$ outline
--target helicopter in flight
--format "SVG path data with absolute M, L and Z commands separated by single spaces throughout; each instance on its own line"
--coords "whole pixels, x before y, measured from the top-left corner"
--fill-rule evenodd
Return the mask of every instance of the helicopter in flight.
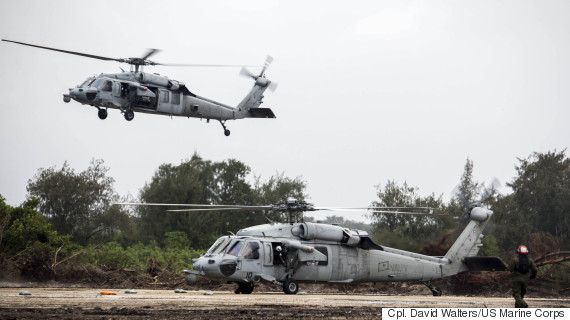
M 127 121 L 133 121 L 135 112 L 160 115 L 188 117 L 219 121 L 223 128 L 226 136 L 231 135 L 225 124 L 227 120 L 234 120 L 248 118 L 276 118 L 271 108 L 260 108 L 265 89 L 275 90 L 277 84 L 265 78 L 265 72 L 272 61 L 272 57 L 268 56 L 260 72 L 255 74 L 242 67 L 240 74 L 251 78 L 255 81 L 254 86 L 238 105 L 234 107 L 220 103 L 192 93 L 183 82 L 167 78 L 158 74 L 143 72 L 143 67 L 156 65 L 175 66 L 241 67 L 237 65 L 165 64 L 147 60 L 160 50 L 150 49 L 142 57 L 124 58 L 113 58 L 59 49 L 3 39 L 2 41 L 96 59 L 131 64 L 131 70 L 118 73 L 103 73 L 88 78 L 81 84 L 69 89 L 69 92 L 63 95 L 63 100 L 67 103 L 74 100 L 84 105 L 92 106 L 98 109 L 98 117 L 103 120 L 107 118 L 109 109 L 119 109 Z
M 319 210 L 360 210 L 389 214 L 432 214 L 419 212 L 401 212 L 399 207 L 337 208 L 316 207 L 312 204 L 291 198 L 273 205 L 263 206 L 137 203 L 119 203 L 124 205 L 188 207 L 184 209 L 166 210 L 181 212 L 223 210 L 270 210 L 285 214 L 286 223 L 271 222 L 267 224 L 254 226 L 239 230 L 235 235 L 222 236 L 200 257 L 193 260 L 192 270 L 184 270 L 186 283 L 191 284 L 201 277 L 237 283 L 236 293 L 251 294 L 257 282 L 262 281 L 277 285 L 287 294 L 297 294 L 300 283 L 330 283 L 341 284 L 373 282 L 420 281 L 429 288 L 434 296 L 441 296 L 442 290 L 430 284 L 430 280 L 439 279 L 467 271 L 506 271 L 506 264 L 499 257 L 478 257 L 477 253 L 482 246 L 483 231 L 493 215 L 492 211 L 481 206 L 471 208 L 467 225 L 446 254 L 440 257 L 424 255 L 376 244 L 370 238 L 367 232 L 329 224 L 304 222 L 302 213 Z

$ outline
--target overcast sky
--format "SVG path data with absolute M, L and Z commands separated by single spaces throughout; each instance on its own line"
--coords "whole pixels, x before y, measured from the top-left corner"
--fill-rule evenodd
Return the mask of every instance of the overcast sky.
M 233 1 L 0 1 L 0 38 L 117 58 L 141 56 L 149 47 L 163 50 L 151 60 L 166 63 L 262 64 L 267 54 L 275 58 L 266 75 L 280 85 L 274 93 L 266 92 L 263 106 L 272 108 L 277 118 L 228 121 L 231 137 L 225 137 L 219 123 L 136 113 L 134 121 L 128 123 L 117 110 L 110 110 L 108 119 L 100 121 L 95 108 L 62 101 L 62 95 L 89 76 L 126 70 L 129 66 L 0 42 L 0 194 L 13 206 L 25 201 L 27 181 L 41 168 L 60 166 L 66 161 L 79 172 L 86 169 L 93 158 L 104 159 L 119 194 L 136 196 L 161 163 L 178 164 L 195 152 L 213 162 L 235 157 L 250 166 L 255 174 L 265 179 L 280 171 L 291 177 L 301 176 L 308 184 L 308 193 L 316 206 L 365 206 L 376 199 L 376 185 L 392 180 L 418 187 L 422 195 L 433 193 L 449 199 L 461 176 L 467 157 L 474 162 L 474 178 L 485 183 L 497 178 L 503 185 L 515 176 L 515 164 L 532 153 L 566 149 L 570 141 L 570 36 L 570 2 L 564 1 Z M 238 69 L 152 67 L 145 69 L 184 82 L 194 93 L 235 107 L 252 86 L 252 80 L 238 76 Z M 347 218 L 361 220 L 360 214 L 346 214 Z

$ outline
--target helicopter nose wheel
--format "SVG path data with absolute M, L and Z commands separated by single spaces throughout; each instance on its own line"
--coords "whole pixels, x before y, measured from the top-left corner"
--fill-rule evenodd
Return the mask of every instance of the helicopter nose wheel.
M 108 114 L 107 110 L 103 109 L 99 109 L 98 112 L 98 117 L 102 120 L 106 119 L 108 115 Z
M 289 294 L 296 294 L 298 291 L 298 286 L 297 281 L 291 278 L 289 278 L 284 282 L 283 289 L 284 293 Z
M 230 130 L 226 128 L 225 123 L 225 119 L 224 121 L 220 120 L 219 120 L 224 130 L 224 134 L 225 136 L 229 136 L 230 134 Z
M 252 283 L 238 283 L 238 288 L 233 292 L 236 294 L 250 294 L 253 292 L 254 288 L 254 284 Z
M 131 110 L 126 110 L 124 113 L 124 118 L 128 121 L 130 121 L 134 119 L 134 112 Z

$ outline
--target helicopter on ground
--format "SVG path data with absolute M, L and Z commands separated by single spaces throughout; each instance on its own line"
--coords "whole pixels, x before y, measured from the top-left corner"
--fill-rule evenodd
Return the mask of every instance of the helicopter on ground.
M 183 82 L 167 78 L 158 74 L 143 72 L 143 66 L 153 66 L 157 65 L 178 66 L 240 67 L 236 65 L 162 64 L 147 59 L 160 50 L 151 49 L 141 57 L 127 58 L 112 58 L 59 49 L 3 39 L 1 40 L 22 45 L 102 60 L 113 61 L 130 64 L 132 70 L 119 73 L 107 74 L 103 73 L 88 78 L 82 83 L 63 95 L 63 100 L 67 103 L 73 100 L 85 105 L 89 105 L 97 108 L 99 118 L 103 120 L 109 115 L 107 109 L 119 109 L 127 121 L 134 120 L 134 112 L 172 116 L 190 117 L 211 120 L 218 120 L 222 126 L 226 136 L 231 135 L 225 124 L 227 120 L 232 120 L 248 118 L 276 118 L 271 108 L 260 108 L 263 98 L 263 94 L 266 89 L 274 90 L 277 85 L 265 77 L 265 71 L 273 59 L 269 55 L 259 74 L 253 74 L 243 67 L 239 74 L 253 78 L 255 82 L 254 86 L 241 102 L 235 108 L 197 95 L 191 92 Z
M 470 208 L 469 222 L 446 254 L 441 257 L 429 256 L 379 245 L 372 241 L 367 232 L 334 225 L 303 221 L 303 212 L 322 210 L 362 210 L 390 214 L 431 214 L 399 211 L 403 207 L 333 208 L 319 208 L 307 202 L 290 199 L 273 205 L 263 206 L 133 203 L 122 203 L 119 205 L 165 206 L 189 207 L 166 211 L 253 210 L 272 210 L 285 214 L 286 223 L 272 222 L 239 230 L 236 234 L 220 237 L 205 254 L 195 259 L 191 270 L 183 270 L 187 284 L 195 283 L 198 276 L 238 283 L 236 293 L 251 294 L 257 282 L 264 281 L 277 285 L 287 294 L 298 293 L 299 283 L 331 283 L 342 284 L 371 282 L 419 281 L 428 287 L 434 296 L 441 296 L 442 290 L 429 284 L 430 280 L 439 279 L 467 271 L 506 271 L 506 264 L 499 257 L 480 257 L 476 256 L 482 245 L 483 231 L 493 215 L 492 211 L 481 206 Z

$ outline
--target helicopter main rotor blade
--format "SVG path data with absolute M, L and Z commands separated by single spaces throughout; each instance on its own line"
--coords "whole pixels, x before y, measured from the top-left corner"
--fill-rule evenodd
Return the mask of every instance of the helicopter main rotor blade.
M 159 49 L 148 49 L 147 53 L 140 58 L 140 59 L 145 60 L 156 53 L 160 51 Z
M 42 46 L 36 45 L 20 42 L 3 39 L 2 40 L 2 41 L 14 43 L 27 46 L 39 48 L 49 50 L 66 53 L 81 56 L 97 59 L 102 60 L 110 61 L 125 62 L 124 59 L 119 59 L 100 56 L 88 54 L 83 53 L 79 52 L 65 50 Z
M 274 206 L 259 206 L 237 205 L 221 205 L 199 204 L 178 204 L 156 203 L 113 203 L 116 205 L 123 205 L 146 206 L 176 206 L 180 207 L 203 208 L 213 208 L 211 209 L 220 208 L 229 208 L 249 210 L 257 210 L 272 209 Z
M 314 210 L 319 210 L 340 211 L 349 211 L 353 210 L 362 211 L 378 210 L 387 209 L 394 209 L 394 210 L 398 209 L 415 210 L 415 209 L 420 210 L 433 210 L 433 208 L 429 207 L 391 207 L 385 206 L 387 207 L 315 207 Z
M 155 63 L 155 65 L 169 66 L 182 67 L 260 67 L 257 65 L 237 65 L 217 64 L 189 64 L 169 63 Z
M 236 211 L 257 210 L 265 210 L 262 208 L 196 208 L 192 209 L 177 209 L 165 210 L 168 212 L 191 212 L 210 211 Z
M 159 49 L 149 49 L 142 57 L 138 58 L 135 57 L 131 58 L 113 58 L 73 51 L 54 48 L 15 41 L 4 39 L 1 40 L 3 41 L 48 50 L 70 54 L 91 58 L 100 60 L 111 61 L 116 61 L 122 63 L 126 63 L 137 66 L 152 65 L 174 66 L 185 67 L 243 67 L 246 65 L 235 65 L 213 64 L 177 64 L 159 63 L 152 61 L 146 59 L 160 51 Z M 249 67 L 261 67 L 258 65 L 252 65 Z
M 373 211 L 369 211 L 367 212 L 374 213 L 382 213 L 395 214 L 414 215 L 420 215 L 439 216 L 448 216 L 450 215 L 441 214 L 437 214 L 422 212 L 409 212 L 397 211 L 379 210 L 375 210 Z

